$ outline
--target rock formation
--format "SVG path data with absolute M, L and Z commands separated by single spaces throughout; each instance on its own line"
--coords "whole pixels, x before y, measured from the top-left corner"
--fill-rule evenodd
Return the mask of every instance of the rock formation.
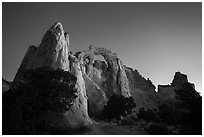
M 158 85 L 158 95 L 160 99 L 158 100 L 162 101 L 159 103 L 169 100 L 174 100 L 175 98 L 175 90 L 179 90 L 185 83 L 188 83 L 187 75 L 183 74 L 179 72 L 176 72 L 174 76 L 174 79 L 173 79 L 171 84 L 169 85 Z
M 187 75 L 183 74 L 179 72 L 176 72 L 174 76 L 174 78 L 171 84 L 171 86 L 181 86 L 185 83 L 188 83 Z
M 76 53 L 75 57 L 76 56 L 80 62 L 84 74 L 84 78 L 86 85 L 87 93 L 89 100 L 89 113 L 94 114 L 101 111 L 103 107 L 109 98 L 113 95 L 121 95 L 127 97 L 133 96 L 137 106 L 135 112 L 138 112 L 139 108 L 152 109 L 157 108 L 155 101 L 157 97 L 156 90 L 155 92 L 155 87 L 150 80 L 142 77 L 137 70 L 134 70 L 123 65 L 122 61 L 118 58 L 117 54 L 103 48 L 94 47 L 91 45 L 88 50 Z M 102 56 L 103 60 L 98 60 L 96 56 Z
M 51 26 L 45 34 L 39 46 L 30 46 L 27 51 L 23 59 L 15 77 L 12 83 L 2 79 L 2 89 L 4 97 L 4 100 L 7 104 L 1 107 L 9 113 L 4 113 L 6 123 L 9 123 L 8 128 L 4 128 L 4 132 L 8 129 L 15 129 L 16 133 L 20 133 L 27 129 L 25 125 L 36 125 L 36 127 L 40 126 L 53 129 L 61 129 L 58 131 L 65 131 L 86 126 L 93 123 L 92 119 L 90 117 L 100 118 L 102 117 L 101 113 L 109 100 L 114 95 L 129 97 L 133 97 L 136 107 L 130 115 L 129 113 L 126 119 L 136 117 L 141 107 L 145 110 L 151 109 L 152 110 L 158 110 L 160 106 L 164 103 L 174 104 L 176 93 L 175 95 L 175 90 L 179 90 L 185 83 L 189 83 L 186 75 L 179 72 L 175 73 L 173 81 L 170 85 L 158 85 L 158 92 L 155 91 L 155 87 L 150 79 L 145 78 L 136 70 L 125 66 L 117 54 L 110 51 L 104 48 L 94 47 L 91 44 L 88 50 L 77 52 L 74 56 L 69 50 L 69 34 L 64 31 L 61 23 L 58 22 Z M 71 89 L 70 88 L 57 85 L 55 91 L 56 92 L 63 96 L 59 99 L 59 103 L 65 100 L 65 107 L 67 107 L 67 103 L 70 98 L 70 94 L 66 99 L 64 94 L 59 92 L 59 87 L 64 87 L 64 93 L 72 93 L 66 91 L 73 91 L 77 96 L 70 101 L 72 105 L 63 111 L 55 111 L 49 108 L 43 113 L 37 113 L 40 117 L 32 117 L 26 121 L 25 117 L 29 117 L 25 113 L 24 108 L 28 109 L 27 111 L 34 115 L 32 112 L 39 112 L 49 106 L 55 106 L 55 102 L 48 105 L 44 105 L 46 101 L 43 101 L 46 99 L 49 101 L 58 96 L 55 93 L 53 98 L 48 98 L 53 87 L 46 90 L 40 88 L 36 90 L 36 85 L 30 88 L 29 80 L 33 77 L 26 79 L 22 72 L 42 67 L 50 67 L 55 69 L 61 69 L 65 71 L 68 71 L 76 77 L 74 83 Z M 39 106 L 39 104 L 43 104 L 38 111 L 28 111 Z M 22 88 L 27 81 L 29 86 L 22 93 Z M 43 93 L 36 97 L 32 97 L 37 91 Z M 42 87 L 51 83 L 50 81 L 45 84 L 44 85 L 44 79 L 38 83 L 43 83 Z M 37 105 L 34 105 L 29 102 L 32 98 Z M 57 83 L 64 84 L 62 79 L 58 79 Z M 31 126 L 31 135 L 36 129 Z M 46 78 L 45 72 L 49 73 L 46 69 L 43 73 Z M 42 102 L 37 101 L 34 99 L 39 99 L 43 100 Z M 25 91 L 33 91 L 33 95 L 28 92 Z M 11 103 L 11 108 L 7 110 L 7 106 L 10 106 Z M 19 91 L 14 89 L 19 86 Z M 44 94 L 43 90 L 49 93 L 48 94 Z M 9 117 L 14 117 L 16 118 L 10 120 Z M 16 98 L 13 104 L 11 100 Z M 99 59 L 96 57 L 101 57 L 104 59 Z M 39 98 L 39 96 L 44 97 L 43 99 Z M 18 94 L 22 95 L 18 98 Z M 20 100 L 26 99 L 26 101 L 22 101 Z M 55 108 L 59 108 L 58 104 Z M 33 123 L 30 121 L 38 121 Z M 70 84 L 70 81 L 65 84 Z M 128 103 L 123 103 L 127 106 Z M 25 105 L 27 104 L 31 104 L 30 106 Z
M 14 79 L 14 81 L 21 79 L 20 77 L 21 77 L 20 72 L 24 70 L 33 69 L 41 67 L 48 66 L 56 69 L 59 68 L 64 69 L 62 70 L 68 71 L 69 69 L 68 53 L 69 51 L 68 47 L 69 45 L 69 37 L 68 33 L 65 33 L 63 29 L 63 27 L 61 23 L 57 22 L 52 26 L 50 28 L 44 35 L 40 45 L 38 47 L 34 46 L 33 45 L 29 47 L 24 57 L 16 75 Z
M 75 56 L 71 55 L 70 54 L 69 60 L 70 58 L 70 72 L 76 76 L 77 78 L 76 87 L 78 90 L 78 97 L 75 101 L 73 105 L 71 106 L 70 110 L 65 113 L 65 115 L 68 121 L 68 125 L 69 124 L 75 127 L 91 124 L 89 123 L 93 123 L 92 122 L 88 115 L 87 106 L 87 98 L 85 84 L 79 62 L 78 61 Z
M 157 106 L 155 102 L 156 99 L 157 101 L 157 95 L 155 89 L 155 87 L 149 79 L 146 80 L 145 78 L 141 76 L 137 70 L 133 70 L 132 68 L 126 67 L 125 68 L 126 74 L 128 79 L 130 88 L 131 94 L 135 101 L 136 105 L 135 111 L 137 114 L 140 108 L 149 109 L 153 109 L 157 108 Z
M 113 95 L 118 95 L 122 96 L 129 97 L 131 96 L 129 88 L 129 84 L 128 81 L 122 61 L 118 58 L 116 54 L 106 49 L 102 48 L 94 47 L 91 45 L 88 50 L 76 53 L 76 56 L 80 62 L 84 75 L 84 79 L 86 84 L 87 93 L 89 100 L 89 105 L 90 109 L 89 110 L 90 114 L 94 114 L 98 113 L 102 110 L 108 99 L 109 98 Z M 94 58 L 99 55 L 103 56 L 105 62 Z
M 51 26 L 44 36 L 41 43 L 38 47 L 32 46 L 29 47 L 17 73 L 14 79 L 14 83 L 18 83 L 18 82 L 23 80 L 21 74 L 24 70 L 33 69 L 41 67 L 48 66 L 56 69 L 60 68 L 66 71 L 69 71 L 74 74 L 77 78 L 77 86 L 80 97 L 76 100 L 75 104 L 72 110 L 75 112 L 70 111 L 66 113 L 67 117 L 71 117 L 66 121 L 74 126 L 80 123 L 74 116 L 80 115 L 80 112 L 84 117 L 85 121 L 90 122 L 87 112 L 87 95 L 88 97 L 88 113 L 92 116 L 96 116 L 100 114 L 107 102 L 109 98 L 113 95 L 118 95 L 122 96 L 127 97 L 133 96 L 135 100 L 137 105 L 137 110 L 141 107 L 148 108 L 154 107 L 154 96 L 155 88 L 151 81 L 143 78 L 138 72 L 124 66 L 122 62 L 118 57 L 117 54 L 103 48 L 94 47 L 91 45 L 88 50 L 82 51 L 75 54 L 75 57 L 72 55 L 69 56 L 69 37 L 68 33 L 64 32 L 62 24 L 58 22 Z M 99 60 L 95 57 L 102 56 L 105 60 Z M 79 106 L 81 112 L 78 111 L 77 106 Z
M 76 53 L 76 55 L 78 59 L 81 63 L 82 68 L 88 77 L 89 76 L 92 80 L 94 76 L 94 65 L 97 65 L 97 59 L 95 64 L 95 58 L 94 60 L 95 55 L 102 55 L 107 63 L 107 67 L 106 65 L 107 70 L 105 71 L 109 72 L 109 76 L 107 73 L 107 81 L 105 86 L 108 88 L 106 93 L 108 97 L 112 96 L 113 94 L 122 95 L 126 97 L 129 97 L 130 95 L 128 79 L 127 78 L 124 67 L 121 61 L 117 56 L 116 54 L 106 49 L 90 46 L 89 50 Z
M 149 109 L 155 109 L 158 105 L 158 100 L 163 100 L 175 98 L 175 90 L 181 88 L 184 83 L 188 82 L 186 75 L 176 72 L 171 85 L 159 85 L 157 94 L 155 90 L 155 87 L 149 79 L 146 79 L 140 75 L 138 71 L 123 65 L 122 61 L 118 58 L 117 54 L 103 48 L 94 47 L 91 45 L 88 50 L 78 52 L 73 56 L 69 50 L 69 37 L 68 33 L 64 32 L 62 24 L 60 22 L 53 24 L 43 37 L 41 43 L 38 47 L 34 46 L 29 47 L 25 55 L 14 79 L 14 85 L 23 81 L 23 77 L 21 74 L 24 70 L 34 69 L 47 66 L 57 69 L 59 68 L 70 72 L 77 77 L 76 87 L 78 96 L 74 103 L 68 111 L 62 114 L 58 114 L 51 112 L 48 114 L 44 115 L 44 119 L 49 123 L 59 128 L 74 127 L 79 127 L 93 123 L 89 117 L 90 116 L 98 116 L 101 112 L 111 96 L 116 95 L 127 97 L 132 96 L 137 106 L 135 110 L 136 114 L 140 108 Z M 97 59 L 97 56 L 102 56 L 104 60 Z
M 125 67 L 125 69 L 129 82 L 131 89 L 137 88 L 138 89 L 142 90 L 146 92 L 155 92 L 155 87 L 149 79 L 146 79 L 140 75 L 138 71 L 135 69 L 136 70 L 131 69 L 133 68 Z
M 65 33 L 61 24 L 61 23 L 57 22 L 52 26 L 50 28 L 46 33 L 43 38 L 41 43 L 38 47 L 32 46 L 30 46 L 26 53 L 26 54 L 14 79 L 14 83 L 22 82 L 23 78 L 21 74 L 24 70 L 25 70 L 38 68 L 46 66 L 51 67 L 55 69 L 59 68 L 64 70 L 65 71 L 69 71 L 74 75 L 77 77 L 77 81 L 76 86 L 78 92 L 78 96 L 74 103 L 68 111 L 62 114 L 57 114 L 53 112 L 48 113 L 44 116 L 44 120 L 58 128 L 65 128 L 70 127 L 72 128 L 79 127 L 87 125 L 91 123 L 91 120 L 88 115 L 87 108 L 87 99 L 85 85 L 84 81 L 80 67 L 80 64 L 77 59 L 72 55 L 69 56 L 69 52 L 68 48 L 69 44 L 69 37 L 68 33 Z

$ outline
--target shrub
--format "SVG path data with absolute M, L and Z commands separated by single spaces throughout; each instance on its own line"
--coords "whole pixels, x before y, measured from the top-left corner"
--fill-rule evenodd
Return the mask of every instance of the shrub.
M 134 107 L 135 109 L 136 105 L 134 102 L 134 99 L 131 97 L 127 98 L 123 96 L 113 95 L 109 100 L 107 104 L 104 108 L 103 112 L 102 112 L 104 116 L 104 118 L 106 118 L 110 121 L 111 119 L 116 118 L 118 124 L 118 120 L 119 120 L 121 116 L 126 116 L 126 115 L 131 113 Z
M 199 93 L 195 90 L 193 85 L 189 83 L 185 83 L 181 89 L 176 91 L 176 99 L 179 101 L 176 104 L 177 108 L 184 110 L 180 118 L 181 119 L 183 123 L 182 124 L 188 125 L 194 127 L 202 128 L 202 98 Z
M 138 119 L 142 119 L 148 121 L 148 122 L 153 121 L 157 121 L 155 122 L 159 121 L 159 117 L 158 117 L 156 112 L 153 110 L 149 109 L 145 110 L 144 108 L 140 108 L 139 111 L 139 113 L 137 115 Z
M 2 126 L 3 128 L 3 134 L 32 134 L 38 132 L 35 130 L 42 130 L 42 124 L 39 118 L 49 111 L 57 112 L 58 113 L 62 113 L 68 110 L 72 104 L 77 95 L 76 96 L 77 91 L 75 87 L 76 77 L 72 75 L 68 72 L 61 70 L 60 69 L 56 70 L 47 67 L 39 68 L 38 69 L 30 70 L 22 72 L 23 82 L 18 83 L 18 85 L 14 90 L 14 88 L 3 94 L 3 118 L 2 116 L 3 122 Z
M 172 101 L 168 101 L 162 104 L 158 107 L 159 111 L 158 112 L 158 116 L 160 117 L 161 121 L 169 124 L 170 125 L 176 125 L 180 123 L 181 123 L 180 116 L 180 111 L 176 108 L 175 107 L 174 102 Z

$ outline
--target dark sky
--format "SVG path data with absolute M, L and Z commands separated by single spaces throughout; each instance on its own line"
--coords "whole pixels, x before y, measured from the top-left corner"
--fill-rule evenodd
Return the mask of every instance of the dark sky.
M 88 49 L 90 43 L 95 46 L 99 47 L 103 47 L 117 53 L 125 65 L 136 69 L 146 78 L 150 78 L 155 85 L 162 84 L 170 84 L 176 71 L 187 74 L 190 82 L 195 83 L 197 91 L 201 91 L 202 87 L 202 31 L 202 2 L 198 3 L 3 3 L 2 6 L 2 43 L 2 70 L 3 77 L 8 80 L 12 80 L 14 77 L 26 51 L 30 45 L 39 45 L 43 35 L 49 27 L 57 21 L 59 21 L 63 24 L 64 28 L 70 35 L 70 49 L 74 52 Z

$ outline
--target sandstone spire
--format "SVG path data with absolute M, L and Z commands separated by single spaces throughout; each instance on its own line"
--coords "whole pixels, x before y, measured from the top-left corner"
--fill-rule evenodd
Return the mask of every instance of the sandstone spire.
M 40 45 L 38 47 L 34 46 L 33 45 L 29 47 L 24 57 L 16 75 L 14 79 L 14 81 L 20 78 L 20 72 L 24 70 L 33 69 L 41 67 L 48 66 L 56 69 L 58 68 L 62 69 L 66 71 L 69 71 L 69 64 L 68 57 L 69 47 L 68 49 L 69 43 L 69 34 L 64 32 L 62 24 L 59 21 L 52 26 L 49 29 L 44 35 Z
M 57 114 L 54 112 L 50 112 L 44 115 L 43 117 L 44 121 L 46 121 L 52 125 L 53 125 L 58 128 L 65 128 L 70 127 L 72 128 L 84 126 L 89 124 L 92 123 L 91 120 L 88 115 L 87 108 L 87 99 L 85 85 L 84 81 L 80 67 L 79 61 L 73 55 L 69 54 L 69 37 L 68 33 L 64 32 L 62 24 L 59 21 L 49 28 L 49 29 L 44 35 L 40 45 L 38 47 L 32 46 L 29 47 L 26 53 L 15 77 L 14 82 L 17 83 L 22 81 L 23 79 L 21 72 L 25 70 L 34 69 L 47 66 L 56 69 L 63 69 L 64 71 L 68 71 L 77 77 L 76 87 L 78 96 L 69 110 L 62 114 Z

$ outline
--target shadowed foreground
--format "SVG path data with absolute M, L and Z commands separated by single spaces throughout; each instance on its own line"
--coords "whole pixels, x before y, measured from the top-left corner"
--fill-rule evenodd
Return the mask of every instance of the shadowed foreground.
M 53 134 L 61 134 L 63 135 L 72 133 L 70 134 L 74 135 L 72 134 L 77 135 L 147 135 L 148 133 L 143 130 L 140 125 L 128 126 L 130 125 L 117 125 L 114 123 L 96 122 L 95 122 L 86 128 L 84 128 L 76 130 L 69 131 L 67 130 L 59 130 Z

